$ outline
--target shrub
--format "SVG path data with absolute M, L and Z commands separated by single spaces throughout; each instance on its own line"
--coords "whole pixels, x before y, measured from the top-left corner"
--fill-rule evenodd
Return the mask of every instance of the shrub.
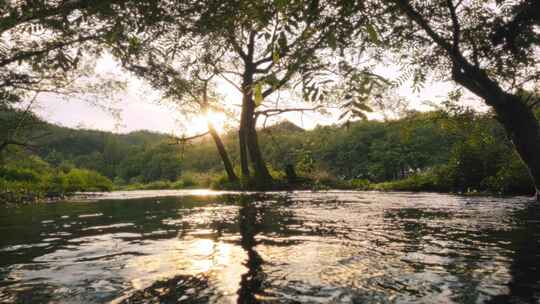
M 126 185 L 126 181 L 121 177 L 120 176 L 116 176 L 113 181 L 114 185 L 119 186 L 121 186 Z
M 21 168 L 4 167 L 0 168 L 0 177 L 1 177 L 7 181 L 18 181 L 37 182 L 40 180 L 38 175 L 39 174 L 34 171 L 29 169 Z
M 146 190 L 161 190 L 170 189 L 171 187 L 171 182 L 163 180 L 159 181 L 155 181 L 147 184 L 143 186 L 143 189 Z
M 228 177 L 226 174 L 222 174 L 214 177 L 214 179 L 212 182 L 211 187 L 212 189 L 227 190 L 236 190 L 241 189 L 241 184 L 238 182 L 233 182 L 229 181 Z
M 144 182 L 144 178 L 141 176 L 135 176 L 137 177 L 133 177 L 129 179 L 129 183 L 130 185 L 137 184 L 142 184 Z
M 89 170 L 85 170 L 86 178 L 87 178 L 86 183 L 86 187 L 85 191 L 111 191 L 113 188 L 113 183 L 111 180 L 95 171 Z
M 182 188 L 186 188 L 196 186 L 197 184 L 197 182 L 195 174 L 191 172 L 187 172 L 183 174 L 182 175 L 180 179 L 180 180 L 182 184 Z
M 43 192 L 44 190 L 46 196 L 49 197 L 55 197 L 62 196 L 65 194 L 66 190 L 66 183 L 67 185 L 66 179 L 64 174 L 51 174 L 46 177 L 43 182 L 44 186 L 43 187 Z
M 68 172 L 65 176 L 65 189 L 67 193 L 71 193 L 76 192 L 83 191 L 87 188 L 87 184 L 86 183 L 87 179 L 83 171 L 84 170 L 76 169 L 72 169 L 72 170 Z
M 31 202 L 43 197 L 59 197 L 76 192 L 83 191 L 108 191 L 112 190 L 113 184 L 109 179 L 95 171 L 91 170 L 72 168 L 65 172 L 70 167 L 66 165 L 54 170 L 45 162 L 36 156 L 22 156 L 12 161 L 6 166 L 0 167 L 0 199 L 18 202 Z
M 439 166 L 426 171 L 412 175 L 404 179 L 380 183 L 371 185 L 370 188 L 374 190 L 389 191 L 393 190 L 398 191 L 411 191 L 415 192 L 420 191 L 429 191 L 442 192 L 451 191 L 450 182 L 446 179 L 448 172 L 445 166 Z
M 179 180 L 183 182 L 183 188 L 210 188 L 214 182 L 214 181 L 218 179 L 220 175 L 212 172 L 184 172 Z
M 485 188 L 491 192 L 506 194 L 524 194 L 526 193 L 530 194 L 534 193 L 534 185 L 525 166 L 517 157 L 513 157 L 508 164 L 507 164 L 500 169 L 495 176 L 489 176 L 482 182 Z
M 39 196 L 41 192 L 39 188 L 36 183 L 25 181 L 11 181 L 1 178 L 0 179 L 0 204 L 7 203 L 21 203 L 34 202 Z
M 176 181 L 172 183 L 171 184 L 171 188 L 174 189 L 178 190 L 179 189 L 184 189 L 184 182 L 181 180 L 177 180 L 179 181 Z
M 65 175 L 66 181 L 66 192 L 69 193 L 84 191 L 109 191 L 113 189 L 113 184 L 111 180 L 95 171 L 91 170 L 81 169 L 71 169 L 69 173 Z
M 351 181 L 350 179 L 350 187 L 358 190 L 367 190 L 370 188 L 370 184 L 369 180 L 365 179 L 352 179 Z
M 144 189 L 144 184 L 140 183 L 133 183 L 119 189 L 128 191 L 139 190 Z

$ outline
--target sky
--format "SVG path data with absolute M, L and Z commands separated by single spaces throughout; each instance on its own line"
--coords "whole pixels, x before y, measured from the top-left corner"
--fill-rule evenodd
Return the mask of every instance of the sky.
M 118 63 L 108 54 L 96 61 L 95 69 L 97 74 L 115 78 L 124 79 L 128 82 L 126 89 L 114 94 L 114 98 L 105 98 L 91 101 L 85 100 L 62 98 L 49 94 L 45 94 L 38 97 L 34 110 L 38 115 L 46 120 L 66 127 L 105 130 L 117 133 L 126 133 L 138 130 L 149 130 L 164 133 L 179 135 L 192 135 L 206 132 L 206 117 L 184 117 L 169 105 L 159 102 L 159 93 L 153 90 L 144 81 L 137 79 L 122 71 Z M 396 94 L 407 99 L 410 108 L 423 111 L 431 109 L 424 101 L 440 103 L 454 87 L 453 83 L 440 81 L 433 81 L 426 84 L 422 90 L 414 92 L 409 82 L 404 84 L 396 90 Z M 289 113 L 282 115 L 277 119 L 286 119 L 306 129 L 311 129 L 318 125 L 326 125 L 336 123 L 340 112 L 334 109 L 329 115 L 322 115 L 315 113 Z M 232 110 L 240 103 L 241 95 L 233 86 L 224 81 L 218 81 L 217 85 L 219 93 Z M 210 117 L 216 128 L 221 131 L 235 127 L 237 123 L 227 118 L 223 115 L 214 114 Z M 387 77 L 394 77 L 400 72 L 393 67 L 382 67 L 376 72 Z M 477 108 L 482 108 L 481 103 L 476 99 L 470 96 L 466 96 L 466 103 Z M 368 115 L 369 119 L 380 119 L 384 116 L 379 113 L 375 112 Z

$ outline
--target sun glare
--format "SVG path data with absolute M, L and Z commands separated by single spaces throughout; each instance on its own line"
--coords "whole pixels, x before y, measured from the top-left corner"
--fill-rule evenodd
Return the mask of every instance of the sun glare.
M 227 120 L 226 114 L 222 113 L 210 112 L 205 115 L 198 116 L 193 118 L 188 126 L 189 133 L 193 134 L 197 134 L 202 133 L 208 131 L 208 127 L 207 122 L 210 121 L 218 133 L 224 133 Z

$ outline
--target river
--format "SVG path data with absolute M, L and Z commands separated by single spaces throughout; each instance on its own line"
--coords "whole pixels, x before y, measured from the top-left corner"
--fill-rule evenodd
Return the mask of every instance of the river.
M 316 192 L 233 193 L 197 190 L 193 191 L 154 191 L 116 192 L 69 201 L 17 207 L 0 207 L 0 303 L 508 303 L 537 303 L 540 298 L 540 207 L 526 198 L 465 197 L 430 193 L 391 193 L 340 191 Z

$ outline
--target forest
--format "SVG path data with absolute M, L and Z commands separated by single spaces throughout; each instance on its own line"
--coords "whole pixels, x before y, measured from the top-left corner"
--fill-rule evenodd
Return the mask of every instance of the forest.
M 183 2 L 115 0 L 94 2 L 2 2 L 0 54 L 1 134 L 0 148 L 2 200 L 63 196 L 71 193 L 94 190 L 205 187 L 252 190 L 340 188 L 522 194 L 534 193 L 540 178 L 540 143 L 538 78 L 538 2 L 526 1 L 485 5 L 480 2 L 433 1 L 423 4 L 412 1 L 187 1 Z M 49 124 L 35 113 L 35 103 L 52 96 L 82 100 L 104 107 L 116 93 L 129 89 L 128 79 L 137 79 L 153 89 L 161 103 L 171 106 L 184 120 L 194 119 L 207 124 L 207 132 L 196 134 L 187 129 L 183 136 L 142 131 L 124 134 L 87 130 L 71 130 Z M 399 101 L 398 88 L 408 86 L 419 92 L 433 80 L 454 83 L 444 103 L 424 113 L 411 108 L 388 119 L 368 118 L 369 114 L 383 112 Z M 326 113 L 333 112 L 333 123 L 320 124 L 306 131 L 279 117 L 290 112 Z M 110 56 L 124 77 L 98 74 L 99 58 Z M 232 127 L 226 133 L 209 118 L 225 112 Z M 472 98 L 488 107 L 482 112 L 464 105 L 464 100 Z M 396 69 L 389 77 L 383 67 Z M 228 98 L 229 90 L 235 91 L 235 99 Z
M 354 122 L 347 126 L 333 125 L 307 130 L 286 121 L 259 130 L 261 149 L 266 158 L 271 173 L 276 181 L 276 189 L 314 189 L 394 190 L 529 195 L 534 193 L 534 186 L 528 175 L 527 168 L 521 161 L 504 132 L 491 113 L 477 113 L 469 109 L 455 107 L 425 112 L 409 112 L 401 118 L 386 121 L 372 120 Z M 83 191 L 204 188 L 225 189 L 238 189 L 239 185 L 230 183 L 223 171 L 222 162 L 209 135 L 184 143 L 169 135 L 142 131 L 125 134 L 65 128 L 39 121 L 47 134 L 35 142 L 36 148 L 26 151 L 14 145 L 4 155 L 0 182 L 12 195 L 11 200 L 52 197 Z M 238 163 L 239 155 L 233 131 L 223 135 L 223 140 L 233 163 Z M 293 166 L 299 176 L 290 186 L 286 173 L 286 166 Z

